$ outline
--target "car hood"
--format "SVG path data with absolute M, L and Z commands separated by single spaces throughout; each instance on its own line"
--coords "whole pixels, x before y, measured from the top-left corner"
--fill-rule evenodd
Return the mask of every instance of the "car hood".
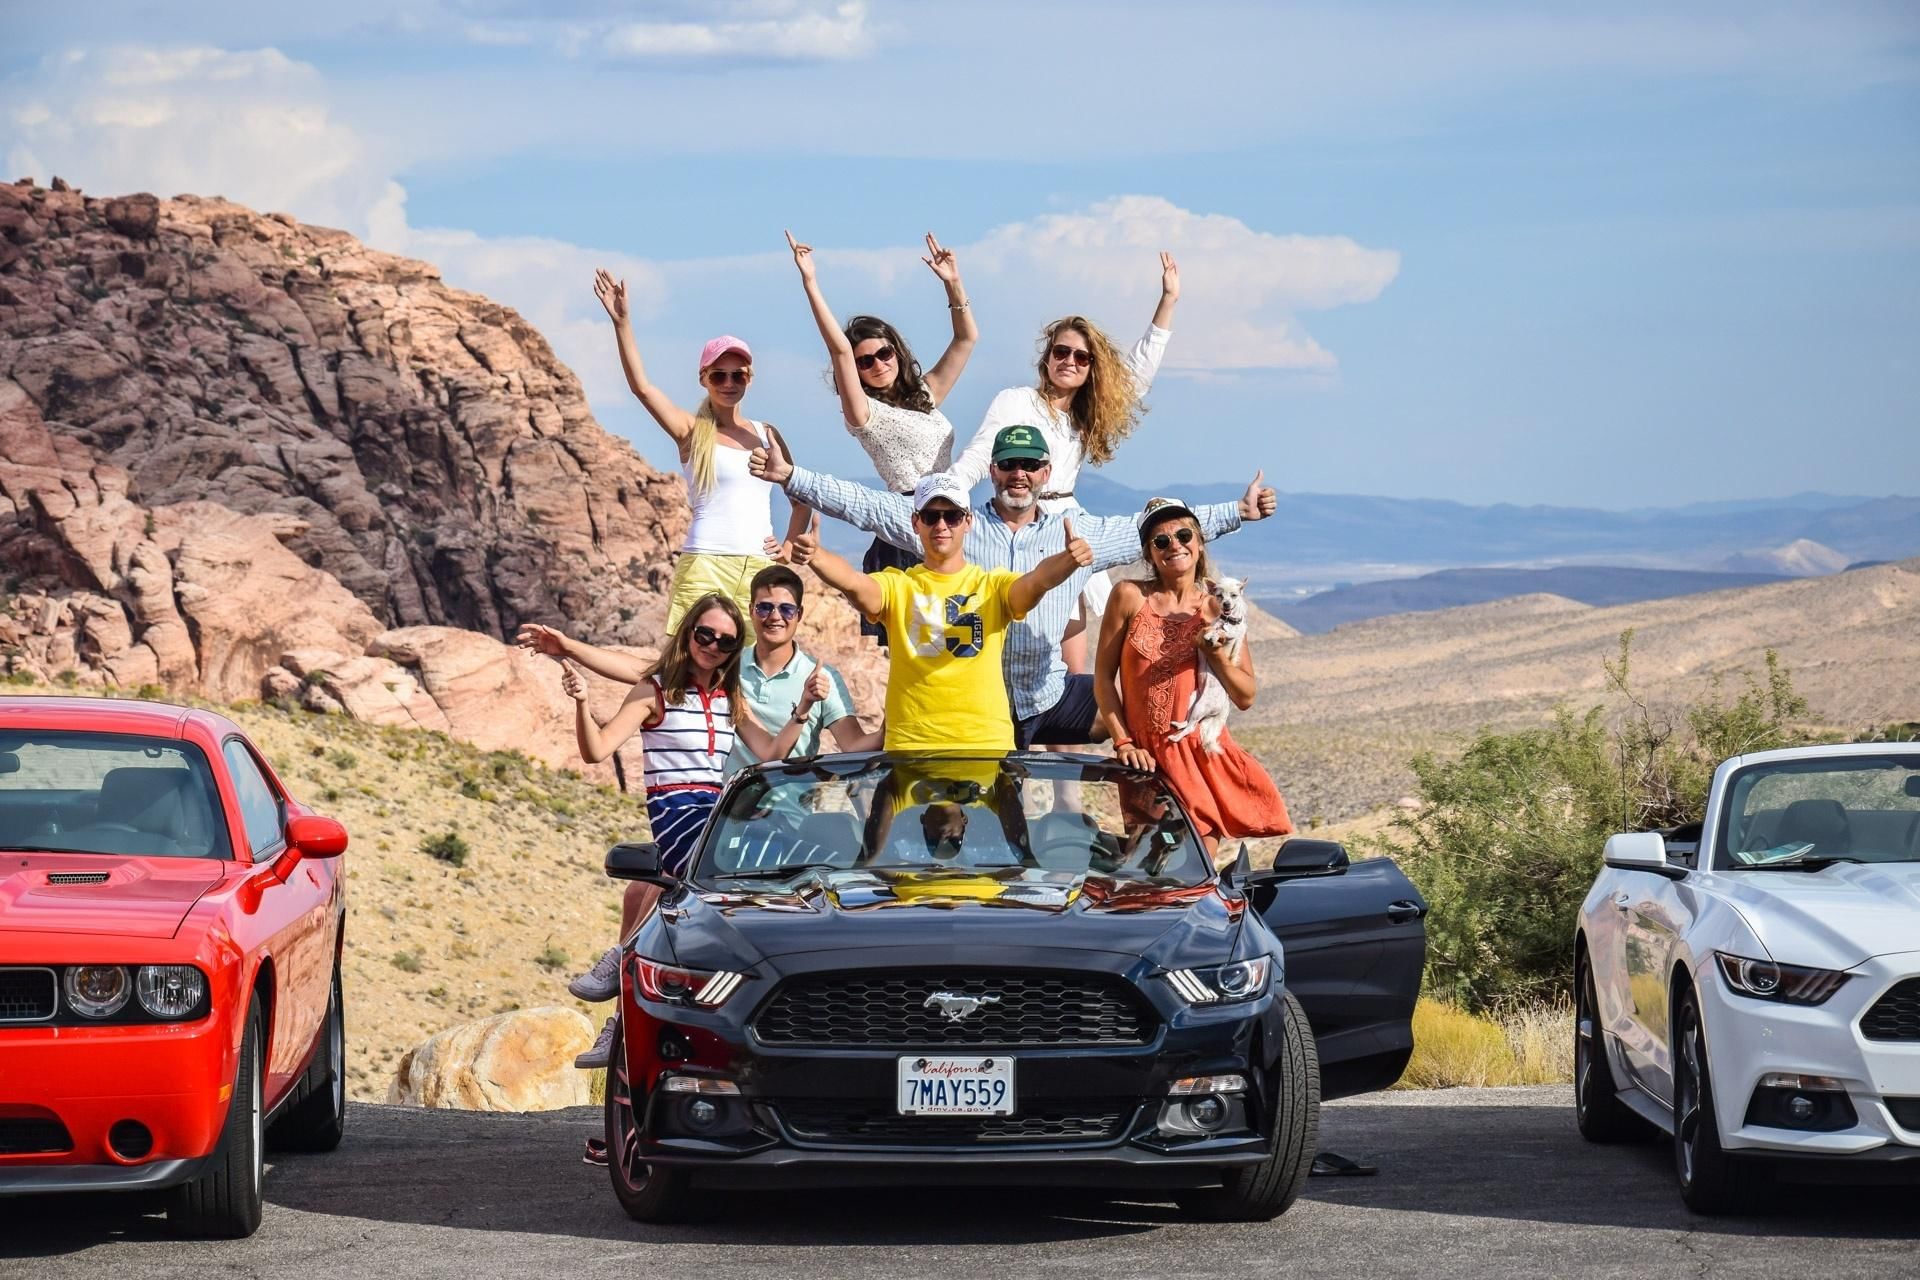
M 1725 873 L 1731 884 L 1731 899 L 1775 961 L 1844 970 L 1875 956 L 1913 950 L 1920 935 L 1920 863 L 1832 864 L 1818 871 L 1746 870 Z
M 676 960 L 696 968 L 726 968 L 787 954 L 847 949 L 1015 944 L 1074 950 L 1114 952 L 1160 960 L 1162 951 L 1186 964 L 1191 951 L 1218 963 L 1228 958 L 1242 903 L 1222 897 L 1214 884 L 1172 888 L 1113 881 L 1104 877 L 1009 867 L 991 872 L 960 873 L 923 870 L 823 870 L 775 885 L 727 883 L 682 895 L 668 912 Z
M 192 905 L 222 879 L 225 862 L 203 858 L 158 858 L 26 853 L 0 855 L 0 935 L 23 932 L 105 935 L 146 938 L 172 938 Z

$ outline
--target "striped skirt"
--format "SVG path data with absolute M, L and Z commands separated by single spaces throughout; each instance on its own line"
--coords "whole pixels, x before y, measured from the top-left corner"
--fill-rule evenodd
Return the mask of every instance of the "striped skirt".
M 720 794 L 719 789 L 702 786 L 677 786 L 650 792 L 646 798 L 646 808 L 653 840 L 660 847 L 663 869 L 676 876 L 684 877 L 691 866 L 706 825 Z

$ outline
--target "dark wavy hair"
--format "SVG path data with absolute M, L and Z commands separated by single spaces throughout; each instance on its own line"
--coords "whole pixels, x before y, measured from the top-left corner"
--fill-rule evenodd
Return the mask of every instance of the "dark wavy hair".
M 931 412 L 935 407 L 921 368 L 904 339 L 890 323 L 871 315 L 858 315 L 851 318 L 843 330 L 850 344 L 856 346 L 867 339 L 878 339 L 894 348 L 896 355 L 896 375 L 892 386 L 878 389 L 862 384 L 867 393 L 887 404 L 922 413 Z
M 677 705 L 692 687 L 694 668 L 691 656 L 692 631 L 706 613 L 718 607 L 733 620 L 741 645 L 725 658 L 715 672 L 715 684 L 726 696 L 730 711 L 737 703 L 741 657 L 744 647 L 749 641 L 745 620 L 735 602 L 723 593 L 707 593 L 695 601 L 687 611 L 662 652 L 647 674 L 658 678 L 663 688 L 663 706 Z

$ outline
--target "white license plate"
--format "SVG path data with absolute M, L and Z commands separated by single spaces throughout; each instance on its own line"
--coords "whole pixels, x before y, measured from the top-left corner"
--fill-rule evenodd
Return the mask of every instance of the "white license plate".
M 914 1055 L 898 1058 L 898 1109 L 901 1115 L 945 1116 L 1005 1116 L 1015 1114 L 1014 1061 L 1010 1056 L 966 1057 Z

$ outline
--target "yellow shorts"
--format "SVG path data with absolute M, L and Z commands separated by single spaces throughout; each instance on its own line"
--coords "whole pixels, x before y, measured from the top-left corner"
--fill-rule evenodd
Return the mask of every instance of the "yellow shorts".
M 744 641 L 752 638 L 750 583 L 757 572 L 773 563 L 764 556 L 714 554 L 690 552 L 678 555 L 675 559 L 666 628 L 670 634 L 676 630 L 688 609 L 702 596 L 713 592 L 727 596 L 738 606 L 746 625 Z

